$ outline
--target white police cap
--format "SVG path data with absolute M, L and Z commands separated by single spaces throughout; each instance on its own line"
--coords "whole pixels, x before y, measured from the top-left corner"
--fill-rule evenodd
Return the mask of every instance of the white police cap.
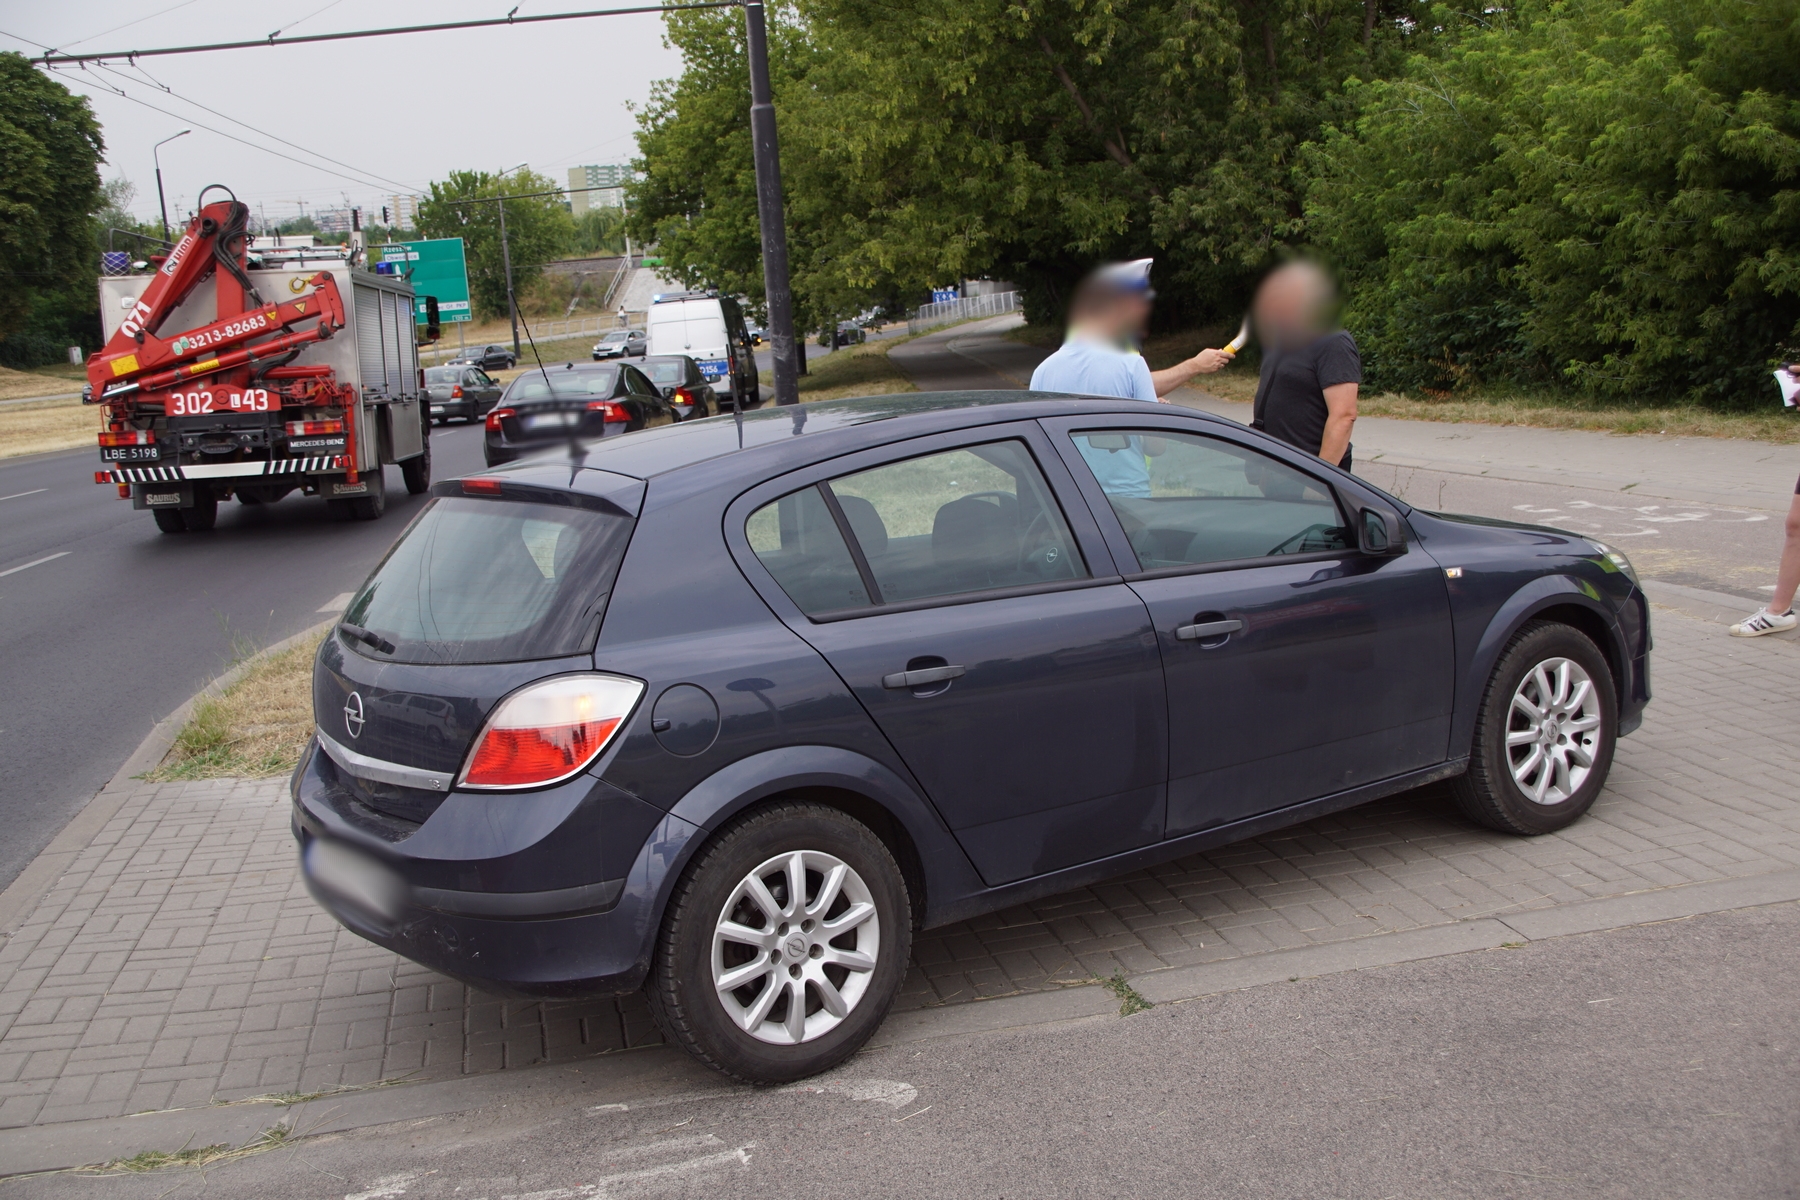
M 1150 285 L 1150 273 L 1154 258 L 1142 258 L 1136 260 L 1110 264 L 1100 268 L 1096 273 L 1097 277 L 1121 292 L 1140 294 L 1146 299 L 1154 299 L 1154 292 Z

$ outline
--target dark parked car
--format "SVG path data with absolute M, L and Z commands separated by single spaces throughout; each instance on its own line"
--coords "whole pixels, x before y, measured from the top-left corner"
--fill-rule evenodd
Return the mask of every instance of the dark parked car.
M 509 384 L 498 406 L 489 413 L 485 421 L 484 459 L 490 467 L 551 446 L 582 439 L 609 437 L 678 421 L 681 414 L 637 368 L 621 364 L 594 365 L 570 362 L 527 371 Z
M 849 345 L 860 344 L 866 340 L 866 330 L 855 321 L 842 321 L 832 330 L 821 331 L 818 338 L 818 345 L 834 349 Z
M 512 351 L 501 345 L 489 345 L 469 351 L 450 360 L 447 365 L 456 366 L 472 365 L 489 371 L 509 369 L 516 365 L 517 357 Z
M 698 418 L 718 414 L 722 409 L 718 396 L 694 359 L 685 355 L 661 355 L 644 358 L 641 368 L 647 377 L 657 386 L 683 419 Z
M 1637 727 L 1648 698 L 1648 607 L 1624 556 L 1575 532 L 1423 511 L 1246 427 L 1199 413 L 1129 402 L 1008 392 L 849 399 L 670 426 L 445 484 L 364 585 L 318 653 L 313 686 L 317 734 L 292 779 L 294 825 L 312 894 L 351 930 L 433 969 L 491 991 L 564 997 L 644 989 L 666 1035 L 726 1074 L 760 1083 L 794 1079 L 843 1061 L 877 1028 L 906 973 L 913 930 L 969 918 L 1445 779 L 1469 819 L 1517 835 L 1556 831 L 1586 813 L 1606 778 L 1617 738 Z M 452 714 L 428 724 L 391 715 L 396 694 L 443 699 Z
M 642 357 L 647 354 L 647 337 L 643 330 L 632 329 L 609 332 L 593 347 L 592 356 L 594 361 L 633 356 Z
M 429 415 L 433 421 L 446 421 L 458 416 L 466 422 L 478 420 L 496 405 L 502 393 L 502 386 L 477 366 L 444 366 L 425 368 L 424 378 L 430 409 Z

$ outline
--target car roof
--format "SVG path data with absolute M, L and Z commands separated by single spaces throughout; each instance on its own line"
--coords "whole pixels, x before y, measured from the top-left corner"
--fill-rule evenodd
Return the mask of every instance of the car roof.
M 749 412 L 688 421 L 587 443 L 583 466 L 617 476 L 643 480 L 691 473 L 695 484 L 706 487 L 738 477 L 748 484 L 821 460 L 867 448 L 876 441 L 858 432 L 862 427 L 884 422 L 880 445 L 935 433 L 1001 423 L 1080 414 L 1144 415 L 1143 401 L 1006 390 L 872 396 L 768 407 Z M 1163 407 L 1158 415 L 1176 414 L 1240 429 L 1236 422 L 1190 409 Z M 518 463 L 521 470 L 532 464 L 545 465 L 544 456 L 533 456 Z

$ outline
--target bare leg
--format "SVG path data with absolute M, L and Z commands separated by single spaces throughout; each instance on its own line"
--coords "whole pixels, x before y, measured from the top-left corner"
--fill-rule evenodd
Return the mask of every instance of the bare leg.
M 1769 612 L 1779 614 L 1787 612 L 1792 606 L 1796 593 L 1800 586 L 1800 493 L 1796 493 L 1786 521 L 1786 538 L 1774 593 L 1767 606 Z

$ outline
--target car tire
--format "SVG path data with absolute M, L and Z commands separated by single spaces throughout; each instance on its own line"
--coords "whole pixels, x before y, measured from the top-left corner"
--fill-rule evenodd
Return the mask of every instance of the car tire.
M 182 510 L 178 508 L 162 507 L 151 510 L 156 526 L 163 533 L 168 534 L 185 533 L 187 528 L 182 516 Z
M 786 1083 L 828 1070 L 854 1054 L 880 1026 L 908 971 L 912 929 L 910 900 L 904 878 L 890 850 L 869 828 L 839 810 L 811 803 L 781 802 L 730 823 L 702 848 L 683 873 L 668 901 L 645 990 L 655 1019 L 668 1038 L 720 1073 L 754 1085 Z M 797 866 L 804 881 L 798 903 L 790 899 L 792 873 Z M 721 989 L 719 980 L 742 979 L 735 988 Z
M 184 526 L 188 532 L 203 532 L 212 530 L 216 524 L 218 512 L 218 497 L 209 491 L 203 495 L 196 490 L 193 507 L 179 509 Z
M 1469 769 L 1451 784 L 1452 799 L 1471 820 L 1498 831 L 1527 836 L 1550 833 L 1570 825 L 1592 806 L 1608 775 L 1618 734 L 1617 694 L 1611 667 L 1597 646 L 1578 630 L 1558 622 L 1536 621 L 1524 626 L 1499 656 L 1478 709 Z

